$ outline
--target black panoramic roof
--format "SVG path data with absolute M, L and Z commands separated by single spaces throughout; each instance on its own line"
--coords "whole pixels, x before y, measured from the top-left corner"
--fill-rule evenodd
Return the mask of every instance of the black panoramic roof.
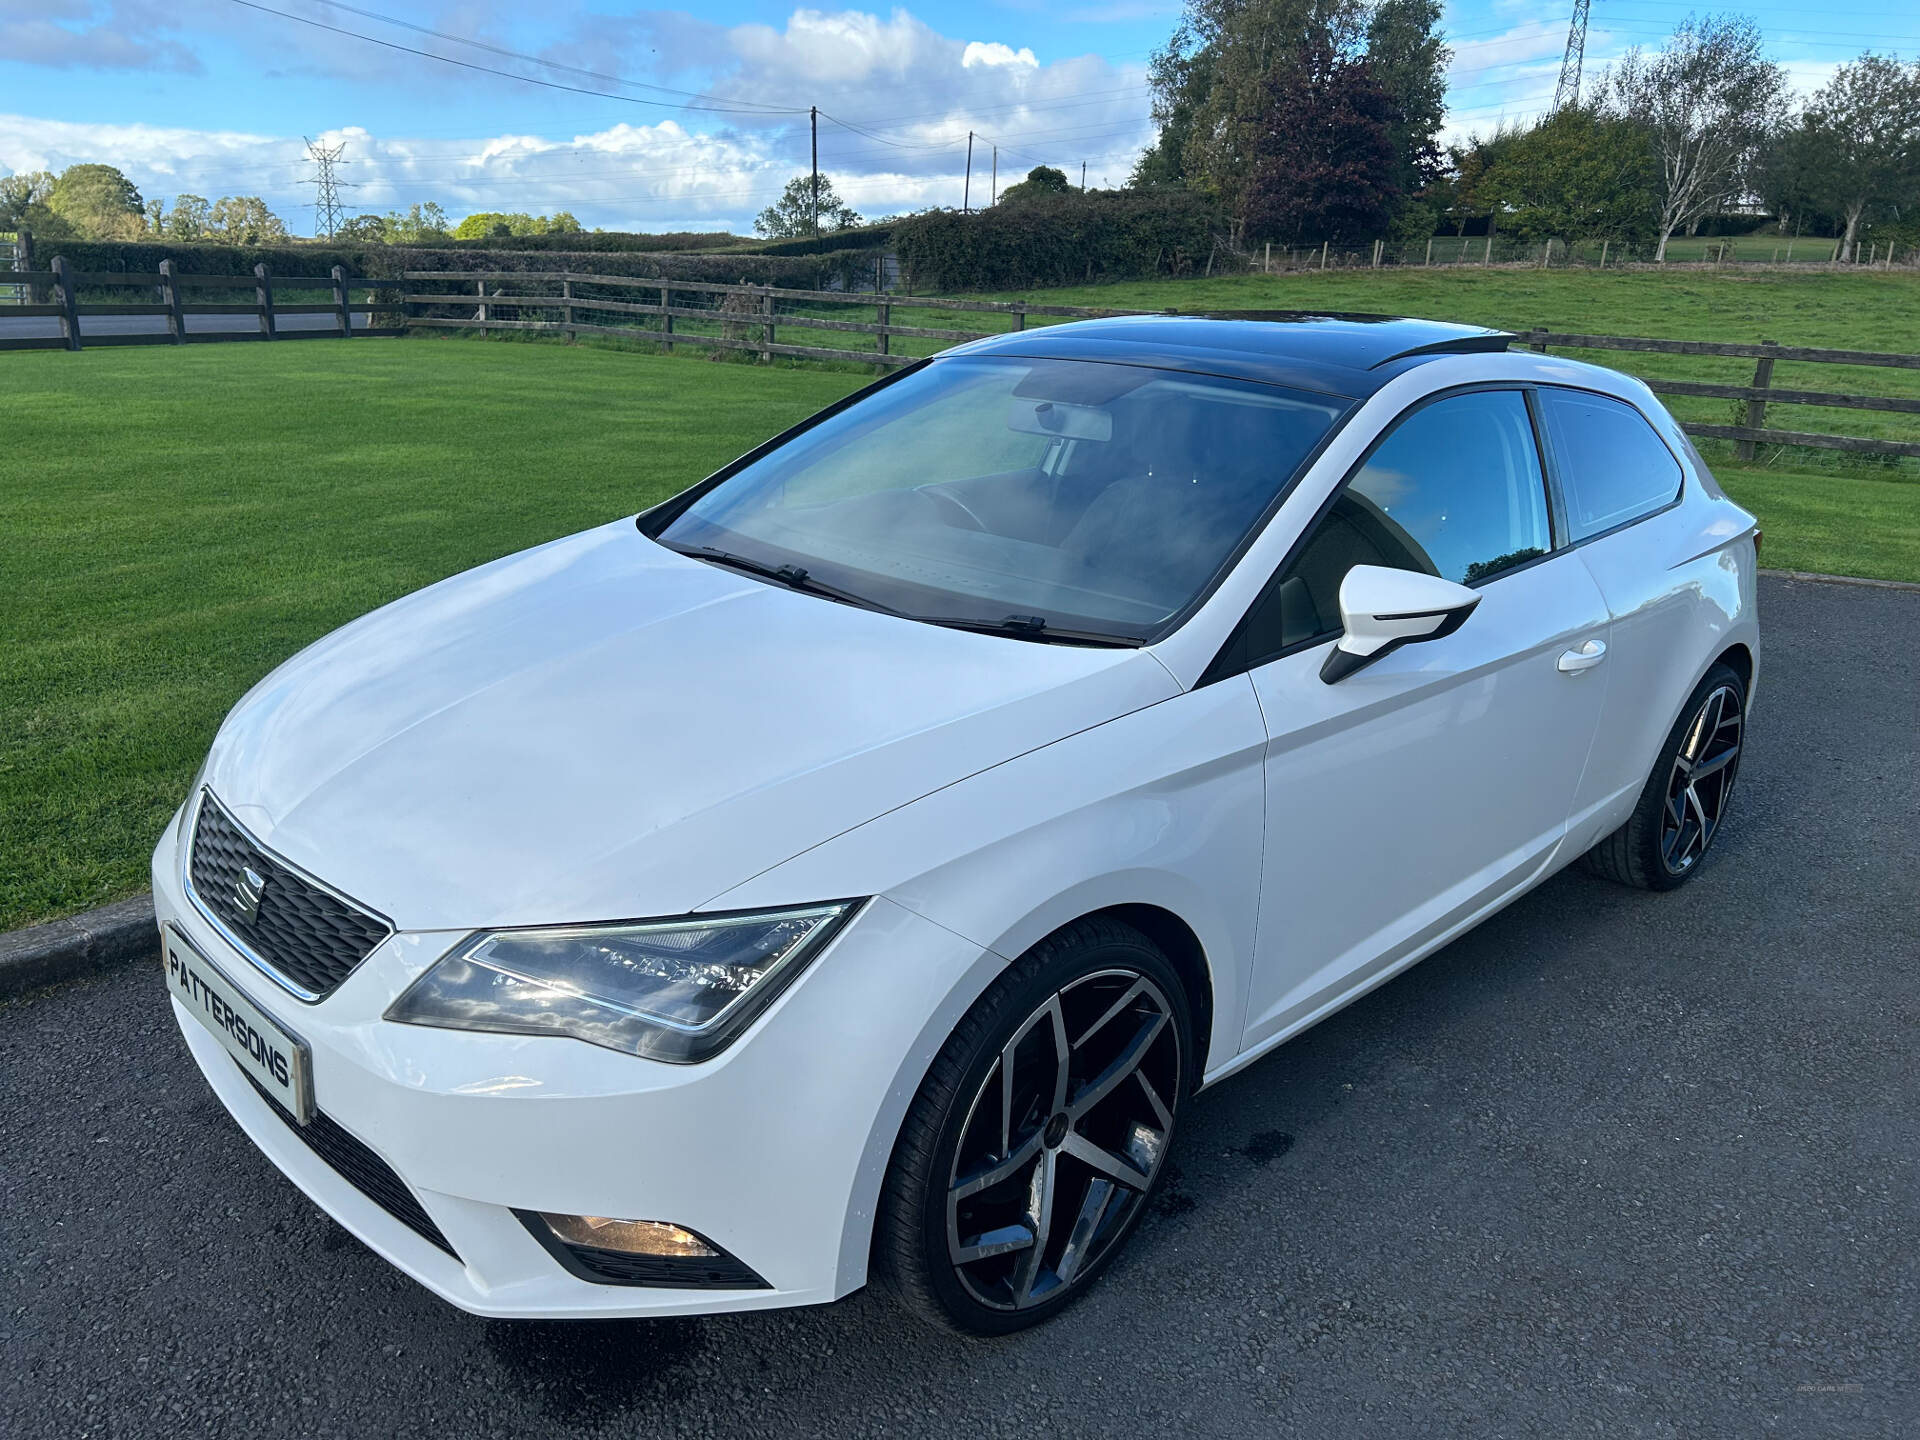
M 1193 315 L 1136 315 L 1075 322 L 989 337 L 949 350 L 947 355 L 989 355 L 1105 361 L 1235 377 L 1363 398 L 1409 367 L 1443 354 L 1505 351 L 1511 336 L 1502 331 L 1399 317 L 1274 311 Z

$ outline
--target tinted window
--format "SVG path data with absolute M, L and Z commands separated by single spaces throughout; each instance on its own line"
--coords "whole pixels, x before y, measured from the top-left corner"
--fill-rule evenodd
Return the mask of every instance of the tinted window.
M 1585 392 L 1547 388 L 1539 391 L 1547 434 L 1567 503 L 1569 540 L 1578 541 L 1641 516 L 1670 502 L 1678 492 L 1682 473 L 1676 459 L 1637 410 L 1624 402 Z
M 1155 632 L 1204 588 L 1345 410 L 1348 402 L 1262 384 L 1119 364 L 957 356 L 936 362 L 797 436 L 700 497 L 658 533 L 662 542 L 685 550 L 716 549 L 768 566 L 795 565 L 813 578 L 908 614 L 998 624 L 1012 616 L 1041 616 L 1047 627 L 1137 640 Z
M 1524 397 L 1514 390 L 1465 393 L 1422 407 L 1404 418 L 1353 476 L 1290 564 L 1257 621 L 1253 657 L 1339 630 L 1338 589 L 1348 570 L 1359 563 L 1409 569 L 1471 584 L 1546 553 L 1551 546 L 1544 480 Z

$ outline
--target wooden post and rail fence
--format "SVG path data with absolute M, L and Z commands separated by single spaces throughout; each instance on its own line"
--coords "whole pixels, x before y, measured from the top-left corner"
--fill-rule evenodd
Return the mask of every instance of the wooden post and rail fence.
M 0 325 L 0 350 L 126 346 L 282 339 L 392 337 L 406 334 L 405 327 L 354 325 L 352 317 L 395 313 L 396 305 L 387 301 L 351 302 L 349 289 L 394 290 L 404 287 L 404 280 L 349 277 L 336 265 L 327 276 L 272 276 L 262 264 L 246 275 L 177 272 L 171 260 L 162 260 L 155 272 L 92 272 L 76 270 L 56 255 L 47 270 L 3 271 L 5 282 L 18 285 L 23 293 L 48 295 L 42 303 L 0 304 L 0 319 L 57 318 L 57 336 L 11 335 Z M 134 304 L 82 301 L 81 289 L 133 288 L 157 296 Z M 163 323 L 139 330 L 86 328 L 88 318 L 156 317 Z M 257 324 L 245 328 L 191 329 L 189 317 L 252 316 Z M 288 290 L 329 292 L 324 303 L 285 303 L 275 295 Z M 252 303 L 208 302 L 195 291 L 253 292 Z M 281 322 L 288 316 L 328 317 L 328 324 L 286 326 Z
M 78 272 L 56 256 L 49 270 L 7 274 L 26 293 L 49 292 L 49 303 L 0 306 L 0 350 L 241 340 L 390 337 L 423 330 L 551 332 L 572 340 L 583 334 L 649 343 L 667 351 L 686 346 L 742 352 L 765 362 L 776 357 L 869 364 L 883 369 L 916 363 L 921 355 L 900 353 L 894 340 L 958 343 L 1026 327 L 1030 317 L 1057 320 L 1157 313 L 1046 304 L 842 292 L 577 272 L 408 272 L 397 278 L 346 277 L 338 266 L 327 276 L 271 276 L 263 265 L 249 275 L 183 275 L 165 261 L 156 273 Z M 1752 381 L 1742 384 L 1644 377 L 1658 394 L 1743 402 L 1742 425 L 1682 421 L 1690 435 L 1732 441 L 1739 459 L 1751 460 L 1756 445 L 1782 445 L 1920 458 L 1920 441 L 1769 428 L 1765 420 L 1770 403 L 1920 416 L 1920 398 L 1777 386 L 1773 374 L 1779 362 L 1883 368 L 1920 372 L 1920 355 L 1760 343 L 1725 343 L 1585 334 L 1540 328 L 1516 333 L 1515 346 L 1753 360 Z M 897 310 L 992 317 L 1000 328 L 986 330 L 894 323 Z M 86 334 L 84 321 L 95 316 L 159 316 L 165 323 L 150 332 Z M 158 302 L 127 304 L 80 303 L 79 290 L 114 286 L 157 289 Z M 782 341 L 779 332 L 796 330 L 872 338 L 872 348 Z M 8 336 L 3 322 L 10 317 L 54 317 L 60 321 L 57 336 Z M 191 330 L 190 317 L 252 315 L 257 325 L 246 329 Z M 193 290 L 253 290 L 253 304 L 198 303 Z M 328 290 L 326 303 L 283 303 L 275 291 Z M 811 313 L 830 308 L 869 312 L 872 320 Z M 393 321 L 377 328 L 352 323 L 356 315 Z M 369 292 L 365 303 L 349 300 L 354 288 Z

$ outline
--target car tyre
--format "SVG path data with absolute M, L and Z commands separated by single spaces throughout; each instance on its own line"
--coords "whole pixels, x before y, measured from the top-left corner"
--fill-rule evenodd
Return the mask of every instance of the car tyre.
M 1002 973 L 969 1010 L 933 1062 L 906 1116 L 882 1190 L 873 1255 L 876 1278 L 910 1313 L 939 1328 L 975 1335 L 1007 1334 L 1047 1320 L 1081 1296 L 1122 1248 L 1154 1199 L 1186 1094 L 1194 1088 L 1194 1049 L 1188 1000 L 1178 973 L 1146 935 L 1115 919 L 1091 916 L 1054 933 Z
M 1724 664 L 1715 664 L 1696 687 L 1669 734 L 1629 820 L 1582 857 L 1588 870 L 1618 883 L 1656 891 L 1672 890 L 1690 879 L 1721 830 L 1728 811 L 1744 742 L 1746 688 L 1738 673 Z

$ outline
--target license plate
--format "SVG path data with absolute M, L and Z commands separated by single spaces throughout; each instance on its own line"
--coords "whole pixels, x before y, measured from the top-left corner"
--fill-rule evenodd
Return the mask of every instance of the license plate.
M 259 1009 L 237 986 L 171 927 L 164 934 L 165 969 L 170 992 L 238 1061 L 244 1070 L 300 1124 L 306 1124 L 311 1116 L 312 1093 L 310 1054 L 307 1045 Z

